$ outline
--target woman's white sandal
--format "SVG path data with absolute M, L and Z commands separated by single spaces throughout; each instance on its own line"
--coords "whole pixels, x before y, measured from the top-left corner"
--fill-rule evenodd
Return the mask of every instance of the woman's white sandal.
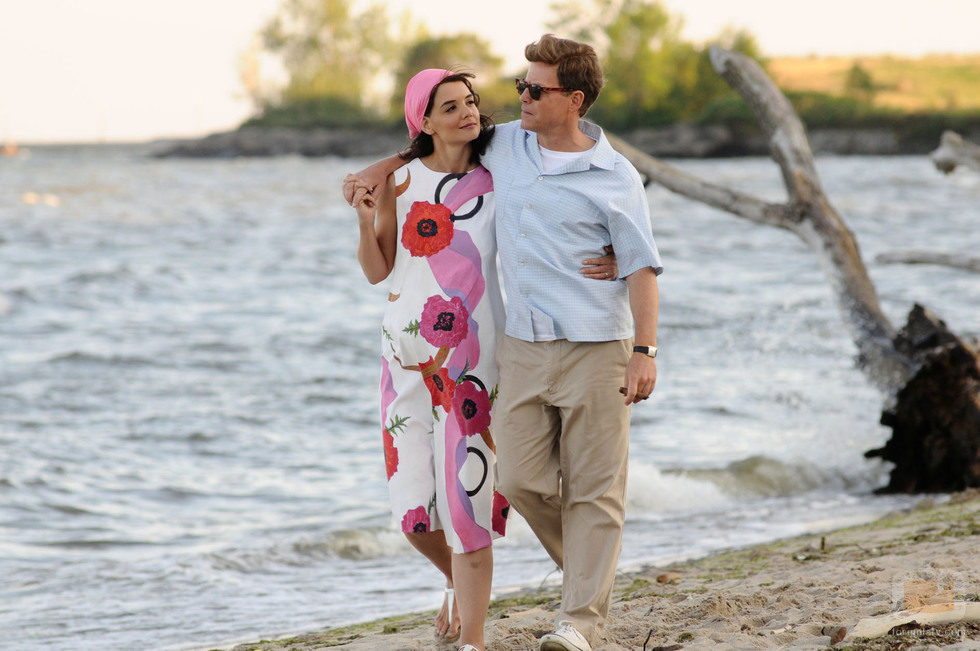
M 455 593 L 454 588 L 444 588 L 445 602 L 447 606 L 447 613 L 449 624 L 449 631 L 452 631 L 453 625 L 453 613 L 455 606 Z M 460 632 L 459 628 L 454 634 L 443 635 L 436 631 L 435 634 L 438 639 L 446 641 L 453 641 L 458 639 Z

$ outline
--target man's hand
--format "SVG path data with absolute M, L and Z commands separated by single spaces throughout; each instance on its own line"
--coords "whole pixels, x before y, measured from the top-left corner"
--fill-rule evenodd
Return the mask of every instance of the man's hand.
M 611 245 L 607 245 L 603 247 L 607 255 L 601 257 L 588 259 L 581 261 L 585 266 L 579 270 L 581 274 L 591 279 L 604 280 L 618 280 L 618 268 L 617 259 Z
M 630 358 L 626 370 L 624 381 L 625 387 L 619 391 L 626 394 L 625 404 L 630 405 L 646 399 L 653 393 L 656 382 L 657 374 L 656 360 L 644 354 L 633 352 Z

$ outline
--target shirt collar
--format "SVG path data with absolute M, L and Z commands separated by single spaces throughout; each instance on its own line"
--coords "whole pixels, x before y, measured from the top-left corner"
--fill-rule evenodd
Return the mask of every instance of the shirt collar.
M 597 141 L 597 145 L 592 151 L 591 160 L 591 164 L 598 167 L 609 170 L 614 169 L 616 157 L 616 153 L 606 137 L 602 129 L 598 126 L 585 120 L 579 120 L 579 128 L 584 134 Z
M 600 127 L 585 120 L 579 120 L 578 124 L 579 128 L 583 133 L 598 143 L 591 149 L 586 157 L 565 171 L 580 171 L 593 166 L 609 170 L 615 169 L 616 153 Z M 534 146 L 532 155 L 540 167 L 540 161 L 538 157 L 537 146 Z M 525 136 L 537 139 L 535 134 L 525 129 Z

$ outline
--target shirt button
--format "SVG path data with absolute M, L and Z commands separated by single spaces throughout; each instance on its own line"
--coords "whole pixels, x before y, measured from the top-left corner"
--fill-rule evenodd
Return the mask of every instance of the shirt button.
M 520 233 L 520 237 L 525 238 L 526 238 L 526 233 Z
M 532 207 L 530 203 L 524 205 L 526 209 L 531 209 L 531 207 Z
M 543 180 L 543 176 L 539 176 L 538 175 L 537 180 Z
M 520 261 L 519 264 L 519 266 L 523 267 L 525 266 L 525 262 L 524 261 Z
M 523 293 L 523 297 L 527 298 L 529 297 L 529 293 Z

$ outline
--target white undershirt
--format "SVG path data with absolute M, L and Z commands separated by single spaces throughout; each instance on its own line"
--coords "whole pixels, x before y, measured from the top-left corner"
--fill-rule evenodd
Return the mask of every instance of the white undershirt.
M 595 144 L 590 150 L 571 152 L 549 150 L 539 145 L 539 150 L 541 158 L 543 171 L 550 172 L 563 166 L 577 159 L 590 153 L 595 148 Z

